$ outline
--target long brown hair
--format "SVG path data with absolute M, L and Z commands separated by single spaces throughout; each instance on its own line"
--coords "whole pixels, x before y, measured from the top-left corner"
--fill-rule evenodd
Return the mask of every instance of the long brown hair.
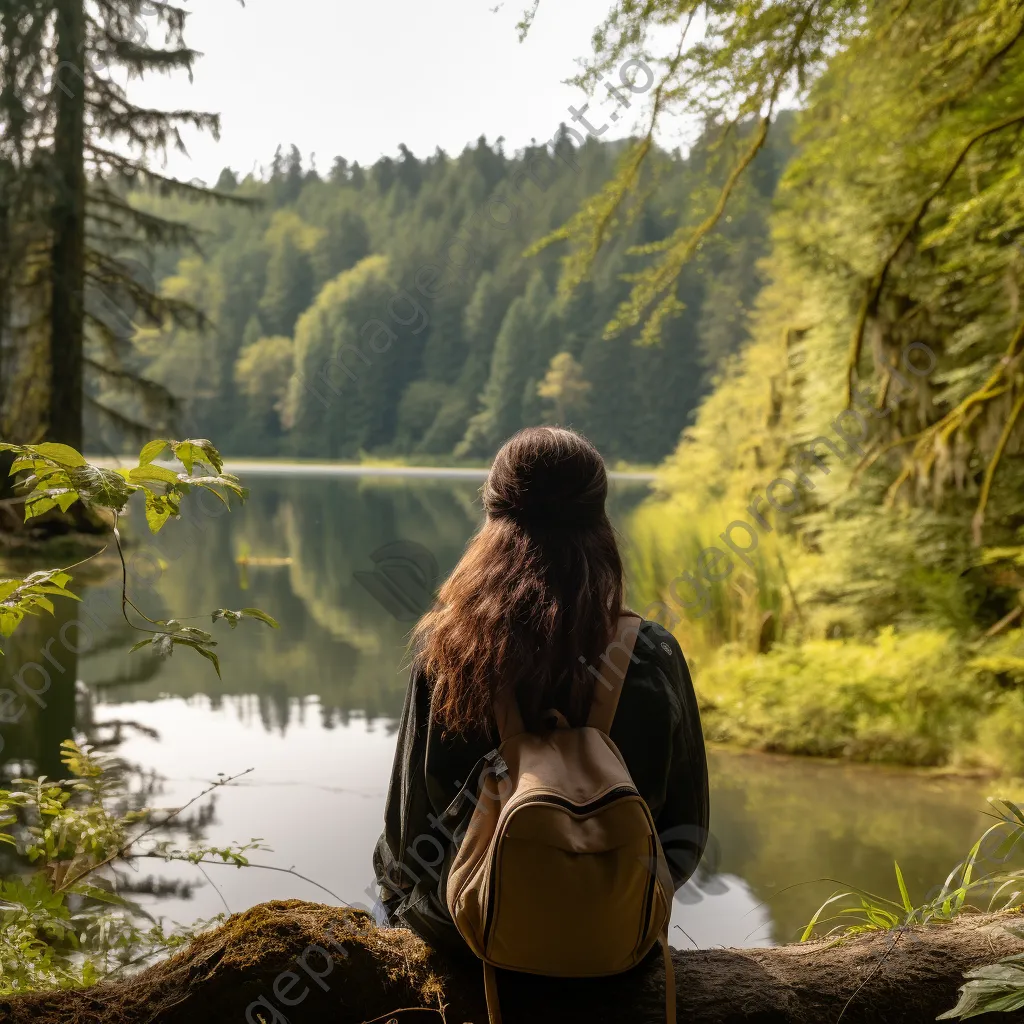
M 568 429 L 536 426 L 516 433 L 497 453 L 482 492 L 486 520 L 439 593 L 435 607 L 419 622 L 412 638 L 422 667 L 433 682 L 432 713 L 447 733 L 489 732 L 495 693 L 515 693 L 526 728 L 539 731 L 546 709 L 558 708 L 574 726 L 584 724 L 596 681 L 592 669 L 609 643 L 622 608 L 624 570 L 605 507 L 608 485 L 604 462 L 590 441 Z

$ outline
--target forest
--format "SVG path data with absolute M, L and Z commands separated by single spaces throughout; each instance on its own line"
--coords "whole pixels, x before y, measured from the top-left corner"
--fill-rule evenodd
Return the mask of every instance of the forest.
M 228 454 L 343 458 L 403 456 L 482 461 L 518 428 L 552 420 L 571 422 L 593 438 L 612 461 L 654 463 L 668 454 L 722 358 L 736 351 L 744 338 L 742 311 L 758 289 L 757 261 L 767 252 L 767 219 L 771 198 L 789 148 L 784 127 L 756 163 L 724 231 L 709 244 L 679 286 L 687 312 L 666 328 L 663 344 L 638 349 L 631 334 L 604 341 L 601 329 L 628 292 L 622 278 L 631 265 L 628 248 L 664 240 L 680 208 L 699 216 L 699 191 L 715 139 L 712 131 L 688 156 L 658 152 L 646 174 L 647 196 L 631 227 L 600 257 L 588 285 L 566 302 L 557 296 L 558 256 L 553 250 L 523 260 L 524 249 L 557 227 L 612 174 L 624 144 L 590 140 L 582 147 L 562 125 L 551 152 L 542 144 L 512 155 L 483 137 L 460 153 L 419 159 L 405 147 L 365 169 L 338 156 L 326 178 L 303 166 L 301 153 L 278 151 L 260 179 L 223 170 L 215 190 L 248 201 L 228 206 L 169 199 L 138 188 L 125 197 L 141 212 L 193 226 L 195 246 L 161 250 L 151 272 L 163 296 L 201 308 L 210 322 L 199 326 L 141 327 L 123 356 L 123 367 L 181 399 L 178 420 L 186 434 L 217 437 Z M 96 444 L 120 452 L 117 425 L 96 420 Z M 133 421 L 144 419 L 139 398 L 121 407 Z M 102 380 L 97 380 L 97 400 L 106 404 Z
M 780 180 L 770 221 L 770 255 L 759 265 L 765 281 L 745 321 L 751 339 L 724 366 L 659 477 L 659 496 L 639 514 L 643 536 L 637 569 L 701 672 L 705 729 L 721 739 L 791 752 L 926 764 L 987 764 L 1016 777 L 1024 773 L 1024 546 L 1024 334 L 1020 298 L 1024 73 L 1019 16 L 1011 4 L 880 6 L 817 75 L 794 129 L 796 152 Z
M 712 763 L 713 825 L 732 847 L 703 863 L 690 903 L 729 893 L 707 916 L 768 914 L 769 942 L 806 941 L 805 950 L 717 951 L 708 962 L 739 995 L 683 984 L 684 1019 L 735 1021 L 920 1020 L 1024 1008 L 1021 943 L 1024 734 L 1024 5 L 1023 0 L 616 0 L 571 83 L 590 97 L 614 79 L 645 103 L 642 124 L 610 142 L 575 116 L 518 148 L 488 130 L 459 151 L 415 155 L 404 143 L 366 165 L 339 153 L 325 167 L 286 140 L 266 139 L 265 166 L 186 182 L 158 169 L 187 129 L 219 133 L 218 113 L 138 104 L 118 79 L 191 71 L 201 55 L 186 42 L 188 11 L 167 0 L 0 0 L 0 677 L 0 1020 L 215 1020 L 253 1008 L 306 946 L 328 941 L 322 904 L 260 902 L 309 889 L 242 889 L 245 913 L 199 921 L 190 881 L 131 877 L 148 858 L 173 871 L 197 868 L 231 914 L 207 867 L 262 868 L 342 898 L 298 870 L 257 861 L 263 839 L 239 840 L 246 818 L 227 794 L 249 772 L 221 773 L 207 788 L 155 811 L 162 784 L 146 757 L 265 757 L 262 817 L 344 820 L 346 840 L 302 845 L 312 860 L 334 843 L 341 890 L 359 896 L 365 806 L 376 810 L 405 689 L 407 621 L 383 617 L 364 581 L 397 542 L 449 571 L 479 521 L 478 482 L 439 474 L 486 467 L 503 440 L 525 425 L 564 423 L 591 438 L 612 470 L 649 470 L 651 486 L 617 485 L 609 504 L 625 558 L 629 604 L 677 636 L 692 674 Z M 481 1014 L 479 993 L 423 946 L 377 932 L 353 909 L 345 912 L 356 1021 L 406 1012 Z M 580 1009 L 580 1019 L 609 1020 L 635 997 L 639 1021 L 659 1019 L 650 972 Z M 282 755 L 362 758 L 350 779 L 320 768 L 282 800 Z M 433 479 L 301 477 L 322 465 L 434 467 Z M 953 834 L 975 843 L 950 873 L 934 859 Z M 527 43 L 552 0 L 533 0 L 515 27 Z M 677 976 L 703 978 L 704 953 L 675 951 Z M 190 907 L 192 925 L 167 926 L 156 899 Z M 338 1009 L 323 984 L 296 1021 Z M 856 870 L 861 877 L 828 894 L 798 888 Z M 689 145 L 666 143 L 668 126 L 693 125 Z M 274 834 L 289 852 L 304 824 Z M 146 18 L 160 24 L 163 45 L 138 28 Z M 245 485 L 230 468 L 251 458 Z

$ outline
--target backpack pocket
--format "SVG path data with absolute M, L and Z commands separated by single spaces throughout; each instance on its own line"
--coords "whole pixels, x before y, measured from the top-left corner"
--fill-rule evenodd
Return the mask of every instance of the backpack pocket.
M 619 787 L 582 807 L 556 794 L 535 794 L 515 808 L 502 825 L 489 870 L 485 895 L 483 941 L 486 959 L 496 966 L 534 973 L 561 976 L 598 976 L 628 970 L 646 952 L 652 923 L 663 915 L 656 912 L 657 875 L 650 870 L 656 839 L 646 806 L 632 787 Z

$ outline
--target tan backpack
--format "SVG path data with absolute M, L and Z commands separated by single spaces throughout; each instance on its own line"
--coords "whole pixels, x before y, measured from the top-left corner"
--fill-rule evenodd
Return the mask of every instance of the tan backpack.
M 458 931 L 483 963 L 489 1024 L 501 1024 L 494 968 L 552 976 L 583 977 L 617 974 L 635 966 L 660 941 L 665 963 L 667 1023 L 675 1024 L 675 984 L 667 935 L 674 888 L 652 816 L 609 734 L 640 623 L 638 616 L 623 617 L 598 681 L 587 725 L 581 728 L 560 727 L 543 734 L 527 733 L 514 700 L 495 703 L 500 739 L 499 753 L 508 770 L 496 789 L 492 778 L 485 783 L 450 871 L 447 888 L 447 905 Z

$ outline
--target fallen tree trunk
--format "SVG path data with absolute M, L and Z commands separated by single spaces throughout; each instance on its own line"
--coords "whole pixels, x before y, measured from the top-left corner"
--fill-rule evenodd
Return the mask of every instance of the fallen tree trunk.
M 0 1000 L 0 1021 L 21 1024 L 253 1024 L 345 1024 L 436 1019 L 444 1024 L 487 1024 L 479 964 L 445 961 L 407 930 L 377 930 L 366 914 L 297 901 L 261 904 L 228 920 L 175 955 L 122 982 L 106 982 L 89 989 L 28 995 Z M 674 952 L 679 1021 L 713 1024 L 836 1024 L 841 1014 L 845 1024 L 905 1024 L 929 1021 L 954 1005 L 964 971 L 1024 950 L 1024 942 L 1005 927 L 1022 921 L 1019 915 L 965 915 L 953 923 L 916 930 L 763 949 L 720 949 Z M 499 990 L 506 1024 L 575 1024 L 660 1024 L 664 1019 L 663 969 L 657 954 L 628 974 L 608 979 L 566 981 L 499 972 Z M 992 1016 L 994 1024 L 1024 1020 L 1024 1013 Z

